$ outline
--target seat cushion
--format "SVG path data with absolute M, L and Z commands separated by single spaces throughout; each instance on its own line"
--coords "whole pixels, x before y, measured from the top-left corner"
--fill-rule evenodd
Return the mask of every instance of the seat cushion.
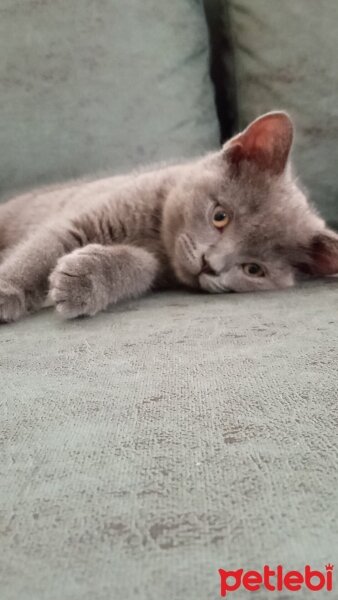
M 338 22 L 338 4 L 334 2 L 325 3 L 325 11 L 319 0 L 254 0 L 204 0 L 218 7 L 219 19 L 227 30 L 227 40 L 231 39 L 231 49 L 234 56 L 237 99 L 238 127 L 242 128 L 259 115 L 270 110 L 281 109 L 287 110 L 295 120 L 297 131 L 294 153 L 296 167 L 313 200 L 331 224 L 338 226 L 338 145 L 337 138 L 338 104 L 337 100 L 338 78 L 336 59 L 338 48 L 337 26 Z M 229 47 L 224 45 L 224 53 L 229 58 Z
M 1 472 L 2 544 L 6 551 L 2 555 L 1 598 L 17 600 L 141 600 L 160 599 L 190 600 L 220 598 L 218 569 L 259 568 L 281 564 L 287 569 L 303 569 L 306 563 L 321 569 L 336 558 L 338 533 L 337 283 L 333 280 L 276 293 L 208 296 L 185 293 L 164 293 L 128 303 L 96 317 L 64 323 L 50 310 L 1 329 Z
M 2 0 L 0 10 L 0 78 L 1 92 L 0 115 L 1 146 L 0 159 L 0 193 L 62 179 L 67 179 L 107 169 L 111 172 L 126 170 L 140 164 L 196 155 L 218 145 L 218 130 L 212 91 L 208 74 L 208 35 L 201 4 L 188 0 L 121 2 L 117 0 L 57 0 L 24 0 Z

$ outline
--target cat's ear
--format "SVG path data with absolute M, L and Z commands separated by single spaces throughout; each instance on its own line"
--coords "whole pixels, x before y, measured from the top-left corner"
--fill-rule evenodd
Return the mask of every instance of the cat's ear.
M 277 175 L 282 173 L 286 166 L 293 140 L 293 126 L 290 118 L 285 112 L 272 112 L 264 115 L 253 122 L 241 133 L 230 140 L 224 147 L 223 154 L 228 163 L 238 170 L 244 160 L 254 163 L 260 170 L 269 172 Z
M 338 235 L 330 229 L 325 229 L 324 231 L 314 235 L 311 239 L 300 262 L 296 265 L 301 271 L 314 276 L 326 276 L 338 274 Z

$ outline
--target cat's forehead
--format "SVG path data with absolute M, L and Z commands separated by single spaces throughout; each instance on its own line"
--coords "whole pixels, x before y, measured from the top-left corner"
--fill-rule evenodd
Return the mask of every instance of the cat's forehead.
M 248 165 L 239 176 L 234 176 L 229 172 L 225 172 L 224 165 L 220 168 L 217 162 L 217 169 L 201 169 L 196 180 L 193 194 L 197 200 L 208 199 L 231 211 L 231 215 L 238 226 L 238 232 L 245 241 L 251 246 L 260 245 L 260 247 L 272 239 L 278 240 L 281 245 L 289 246 L 294 238 L 300 238 L 303 230 L 312 227 L 315 214 L 309 207 L 306 196 L 298 186 L 291 174 L 287 172 L 281 176 L 277 177 L 258 170 Z M 195 204 L 202 208 L 199 201 Z
M 256 227 L 260 222 L 268 228 L 273 227 L 279 229 L 283 229 L 287 223 L 289 226 L 294 219 L 298 220 L 300 214 L 303 213 L 307 205 L 307 200 L 300 190 L 296 186 L 286 179 L 282 178 L 270 178 L 261 174 L 260 176 L 244 179 L 240 179 L 229 181 L 227 186 L 223 187 L 219 197 L 221 203 L 230 203 L 232 206 L 236 215 Z
M 287 210 L 275 210 L 272 206 L 266 209 L 234 215 L 235 232 L 235 236 L 242 240 L 243 245 L 250 249 L 251 253 L 261 253 L 272 252 L 277 255 L 283 254 L 285 250 L 299 241 L 303 228 L 302 222 L 300 216 L 297 211 Z

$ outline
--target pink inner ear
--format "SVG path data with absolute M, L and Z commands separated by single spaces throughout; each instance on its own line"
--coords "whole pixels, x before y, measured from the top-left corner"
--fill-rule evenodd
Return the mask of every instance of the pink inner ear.
M 280 173 L 285 169 L 292 143 L 293 135 L 293 128 L 290 118 L 284 113 L 270 113 L 253 122 L 243 133 L 237 136 L 231 141 L 229 151 L 229 158 L 232 163 L 237 165 L 243 160 L 253 161 L 260 169 L 269 171 L 276 174 Z M 234 146 L 235 147 L 239 146 L 235 152 L 230 149 Z

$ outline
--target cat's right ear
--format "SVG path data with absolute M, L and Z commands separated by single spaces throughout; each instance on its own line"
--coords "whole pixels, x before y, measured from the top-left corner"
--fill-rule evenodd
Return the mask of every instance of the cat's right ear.
M 241 133 L 237 135 L 224 145 L 223 152 L 223 156 L 230 166 L 236 171 L 240 171 L 242 165 L 246 162 L 255 165 L 259 170 L 278 175 L 282 173 L 286 167 L 292 144 L 293 138 L 293 126 L 290 118 L 285 112 L 272 112 L 264 115 L 253 122 Z
M 301 271 L 316 277 L 328 276 L 338 274 L 338 234 L 327 228 L 323 231 L 314 235 L 310 240 L 306 248 L 302 248 L 300 251 L 301 260 L 294 265 Z

